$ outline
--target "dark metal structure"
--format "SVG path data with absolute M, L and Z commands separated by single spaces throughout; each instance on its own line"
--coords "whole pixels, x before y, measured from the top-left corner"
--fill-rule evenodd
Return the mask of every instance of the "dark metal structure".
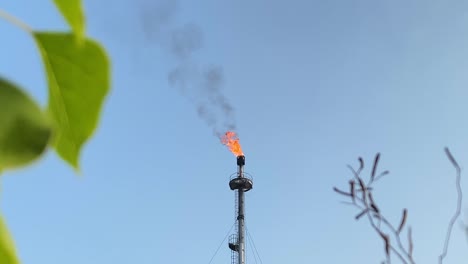
M 253 188 L 253 180 L 244 173 L 245 158 L 244 154 L 237 157 L 237 163 L 238 169 L 237 174 L 234 174 L 235 177 L 231 177 L 229 184 L 231 190 L 234 190 L 236 193 L 236 219 L 237 223 L 236 230 L 236 234 L 231 235 L 229 239 L 229 248 L 232 250 L 231 259 L 232 264 L 245 264 L 245 193 Z

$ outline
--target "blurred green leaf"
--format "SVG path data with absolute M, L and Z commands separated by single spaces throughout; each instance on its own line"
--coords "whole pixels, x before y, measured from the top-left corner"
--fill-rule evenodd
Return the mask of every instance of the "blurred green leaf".
M 0 170 L 18 167 L 25 165 L 40 156 L 46 148 L 52 133 L 51 123 L 35 102 L 26 95 L 23 91 L 4 79 L 0 78 L 0 104 L 1 108 L 0 115 Z
M 20 263 L 16 255 L 14 244 L 12 239 L 8 231 L 3 219 L 1 215 L 0 216 L 0 263 L 3 264 L 18 264 Z
M 54 0 L 55 4 L 80 41 L 84 37 L 85 31 L 85 16 L 82 7 L 81 0 Z
M 57 124 L 57 129 L 54 146 L 59 155 L 77 169 L 79 168 L 79 154 L 83 145 L 92 135 L 98 123 L 101 108 L 110 86 L 110 66 L 104 49 L 97 43 L 89 39 L 84 39 L 83 43 L 78 44 L 74 39 L 74 34 L 41 32 L 35 32 L 34 36 L 41 52 L 48 78 L 49 94 L 48 110 Z

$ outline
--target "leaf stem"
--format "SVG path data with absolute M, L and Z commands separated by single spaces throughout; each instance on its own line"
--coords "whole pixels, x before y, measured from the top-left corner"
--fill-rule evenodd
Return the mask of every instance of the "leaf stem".
M 0 10 L 0 17 L 13 25 L 27 32 L 28 33 L 32 34 L 33 30 L 30 26 L 25 23 L 12 15 L 1 9 Z

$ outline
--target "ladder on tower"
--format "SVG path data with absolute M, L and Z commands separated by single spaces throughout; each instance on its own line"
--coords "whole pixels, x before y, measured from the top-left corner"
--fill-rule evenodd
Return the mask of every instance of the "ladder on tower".
M 234 207 L 235 207 L 234 213 L 235 211 L 234 217 L 236 221 L 235 226 L 235 230 L 234 234 L 230 235 L 228 243 L 231 250 L 231 264 L 238 264 L 238 235 L 237 237 L 238 229 L 237 221 L 238 209 L 238 197 L 237 190 L 236 189 L 234 193 L 235 197 Z
M 236 234 L 231 234 L 229 238 L 229 247 L 231 250 L 231 264 L 238 264 L 238 238 Z

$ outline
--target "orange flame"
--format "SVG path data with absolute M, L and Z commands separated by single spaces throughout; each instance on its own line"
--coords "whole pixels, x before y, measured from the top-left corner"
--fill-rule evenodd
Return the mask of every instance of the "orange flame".
M 236 133 L 231 131 L 227 131 L 224 136 L 221 137 L 221 140 L 222 144 L 226 145 L 233 154 L 237 156 L 242 155 L 243 155 L 243 153 L 239 142 L 239 138 L 237 137 Z

